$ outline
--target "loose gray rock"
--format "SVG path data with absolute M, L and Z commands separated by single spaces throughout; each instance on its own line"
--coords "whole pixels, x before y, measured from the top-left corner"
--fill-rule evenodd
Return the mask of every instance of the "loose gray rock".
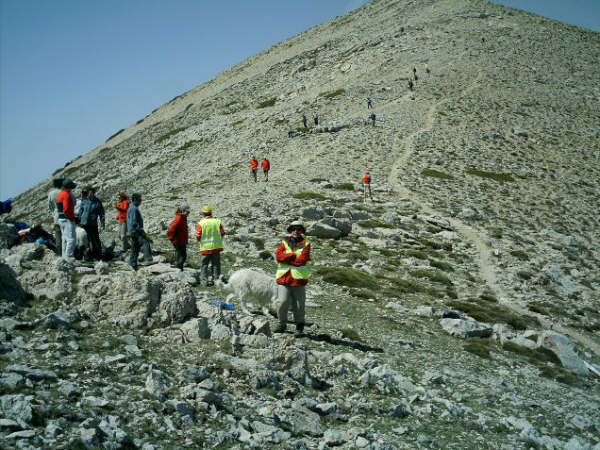
M 490 337 L 493 331 L 491 327 L 473 320 L 469 320 L 448 318 L 443 318 L 439 320 L 442 328 L 451 335 L 462 338 L 483 338 Z
M 543 331 L 538 338 L 538 345 L 544 348 L 551 350 L 559 359 L 564 367 L 579 375 L 588 375 L 589 371 L 586 366 L 583 359 L 579 355 L 577 349 L 567 336 L 552 331 Z
M 0 266 L 0 298 L 1 298 L 20 306 L 26 304 L 27 294 L 21 284 L 17 279 L 17 276 L 14 270 L 7 265 L 2 263 Z

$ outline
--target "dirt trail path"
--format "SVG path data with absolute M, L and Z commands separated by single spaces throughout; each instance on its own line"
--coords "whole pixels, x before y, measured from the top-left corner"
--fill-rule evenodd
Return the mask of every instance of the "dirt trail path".
M 445 216 L 419 197 L 417 193 L 411 191 L 401 183 L 400 173 L 415 150 L 415 142 L 420 135 L 431 131 L 435 122 L 437 112 L 439 107 L 450 100 L 459 98 L 466 95 L 478 86 L 482 78 L 481 72 L 462 93 L 456 97 L 448 96 L 432 104 L 428 109 L 423 127 L 404 137 L 399 138 L 400 155 L 393 164 L 387 181 L 397 195 L 410 198 L 427 214 L 442 217 L 449 222 L 456 231 L 466 239 L 476 250 L 476 257 L 479 267 L 479 275 L 503 305 L 518 314 L 536 317 L 545 329 L 553 329 L 568 336 L 575 341 L 585 346 L 600 356 L 600 346 L 597 342 L 569 327 L 553 323 L 543 315 L 532 312 L 510 300 L 511 297 L 498 282 L 496 265 L 492 259 L 492 250 L 485 241 L 481 231 L 474 229 L 457 218 Z

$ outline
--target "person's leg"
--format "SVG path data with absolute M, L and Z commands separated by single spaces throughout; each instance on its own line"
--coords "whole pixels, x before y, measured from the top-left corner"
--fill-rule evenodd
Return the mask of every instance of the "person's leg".
M 140 236 L 141 247 L 143 251 L 144 256 L 143 260 L 147 262 L 149 262 L 153 261 L 152 253 L 150 243 L 148 239 L 146 237 Z
M 201 265 L 202 275 L 206 282 L 210 281 L 209 280 L 209 269 L 210 255 L 203 254 L 202 257 Z
M 304 331 L 305 317 L 305 307 L 306 293 L 305 286 L 296 286 L 292 288 L 292 296 L 293 298 L 292 303 L 293 307 L 292 309 L 294 316 L 294 320 L 296 324 L 296 329 L 300 332 Z
M 184 266 L 187 259 L 187 247 L 186 245 L 182 245 L 182 258 L 181 265 L 180 269 L 183 271 Z
M 67 220 L 65 219 L 59 219 L 59 226 L 61 230 L 61 249 L 62 247 L 61 256 L 63 253 L 66 257 L 67 237 L 66 228 L 66 224 Z
M 88 235 L 90 241 L 91 247 L 91 254 L 92 258 L 97 260 L 100 259 L 102 250 L 100 238 L 99 233 L 98 225 L 92 225 L 89 227 L 90 231 Z
M 185 261 L 185 246 L 183 245 L 175 245 L 176 255 L 176 261 L 175 266 L 181 270 L 183 270 L 183 268 Z
M 289 287 L 281 285 L 278 285 L 278 301 L 277 316 L 279 320 L 279 324 L 277 330 L 284 331 L 287 325 L 287 320 L 288 312 L 290 304 L 291 297 Z
M 56 254 L 59 256 L 63 255 L 62 254 L 62 233 L 61 228 L 59 224 L 54 224 L 53 228 L 56 246 Z
M 74 251 L 76 239 L 75 230 L 75 222 L 73 221 L 65 220 L 65 226 L 63 234 L 66 234 L 66 248 L 64 251 L 68 257 L 74 257 Z
M 212 255 L 213 257 L 212 265 L 213 273 L 213 279 L 216 280 L 220 278 L 221 274 L 221 270 L 220 253 L 216 253 Z
M 131 237 L 131 250 L 129 262 L 129 265 L 135 269 L 133 270 L 137 270 L 138 266 L 138 257 L 140 249 L 140 237 L 137 235 L 135 235 Z
M 127 234 L 127 222 L 123 222 L 121 223 L 120 224 L 120 236 L 122 243 L 122 248 L 123 252 L 125 252 L 129 249 L 130 245 L 129 244 L 129 240 Z
M 370 183 L 368 186 L 368 190 L 369 198 L 372 200 L 373 199 L 371 189 Z

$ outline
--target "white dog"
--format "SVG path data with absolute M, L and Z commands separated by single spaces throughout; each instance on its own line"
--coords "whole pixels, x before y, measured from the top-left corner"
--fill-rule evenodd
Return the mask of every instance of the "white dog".
M 241 307 L 246 314 L 250 314 L 247 305 L 249 301 L 255 300 L 261 307 L 264 314 L 268 316 L 270 307 L 276 310 L 277 294 L 277 284 L 274 277 L 267 274 L 259 269 L 240 269 L 233 273 L 226 284 L 219 282 L 222 287 L 232 293 L 227 298 L 228 303 L 234 297 L 239 298 Z

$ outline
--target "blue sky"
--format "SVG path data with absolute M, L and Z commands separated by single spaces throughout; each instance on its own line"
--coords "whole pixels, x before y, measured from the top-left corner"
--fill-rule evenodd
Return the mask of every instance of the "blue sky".
M 95 148 L 120 129 L 128 127 L 157 107 L 212 78 L 219 73 L 280 41 L 367 3 L 367 0 L 304 0 L 300 2 L 276 0 L 227 0 L 214 2 L 195 0 L 178 0 L 171 2 L 160 0 L 105 0 L 98 2 L 75 0 L 0 0 L 0 200 L 16 195 L 40 182 L 68 161 Z M 600 0 L 501 0 L 500 3 L 600 31 Z

